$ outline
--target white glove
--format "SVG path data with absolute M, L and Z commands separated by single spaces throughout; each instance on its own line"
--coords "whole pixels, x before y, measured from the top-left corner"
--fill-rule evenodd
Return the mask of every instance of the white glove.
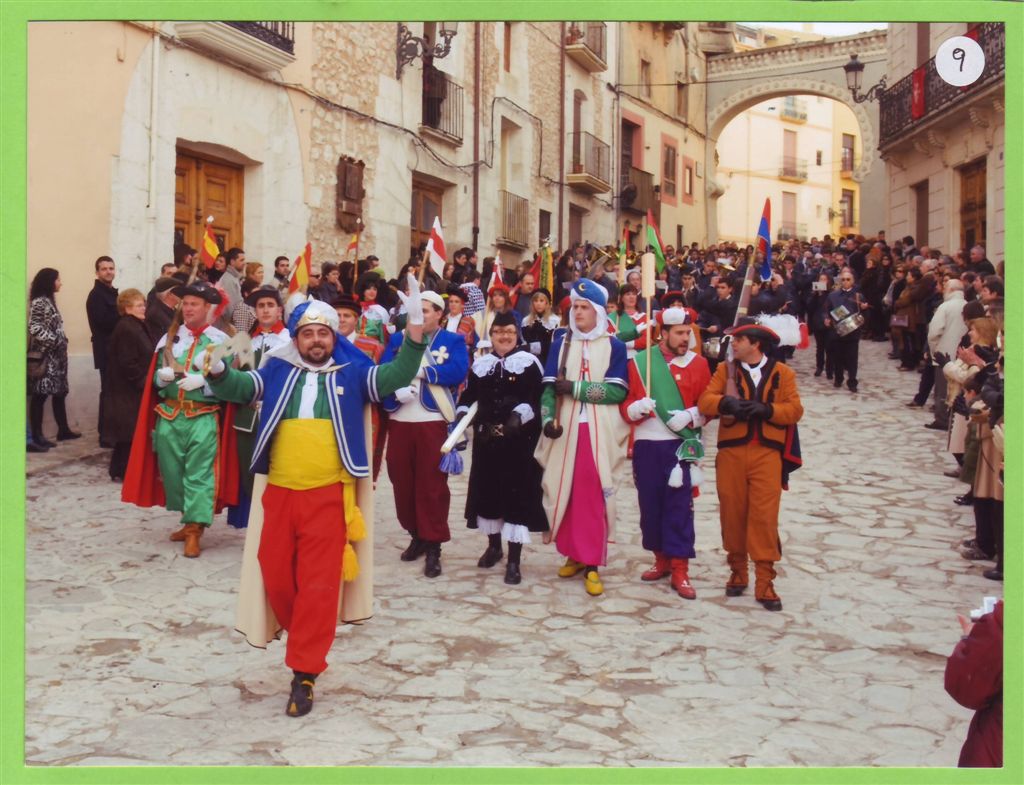
M 190 391 L 202 388 L 206 383 L 205 377 L 199 373 L 187 373 L 178 383 L 178 388 L 181 390 Z
M 204 349 L 194 355 L 193 360 L 193 366 L 201 372 L 204 368 L 205 362 L 208 350 Z M 227 369 L 222 359 L 211 365 L 210 373 L 214 375 L 220 375 Z
M 542 347 L 540 342 L 535 341 L 529 343 L 528 347 L 530 352 L 536 355 L 541 355 Z
M 532 407 L 527 403 L 523 403 L 513 407 L 513 412 L 517 413 L 520 417 L 521 423 L 524 425 L 534 419 L 535 415 Z
M 636 400 L 627 407 L 627 413 L 631 420 L 638 420 L 655 411 L 656 404 L 654 400 L 648 397 Z
M 408 324 L 413 325 L 424 325 L 423 310 L 418 280 L 411 272 L 407 275 L 408 287 L 408 296 L 398 290 L 398 295 L 402 302 L 408 315 Z
M 173 368 L 169 367 L 162 367 L 157 371 L 156 376 L 159 386 L 164 387 L 173 381 L 175 377 L 175 372 Z
M 671 410 L 668 412 L 672 415 L 666 424 L 670 429 L 676 432 L 680 432 L 684 429 L 693 425 L 693 415 L 687 410 Z
M 409 385 L 411 386 L 402 387 L 395 391 L 395 396 L 398 401 L 403 404 L 411 401 L 417 397 L 419 390 L 418 385 Z

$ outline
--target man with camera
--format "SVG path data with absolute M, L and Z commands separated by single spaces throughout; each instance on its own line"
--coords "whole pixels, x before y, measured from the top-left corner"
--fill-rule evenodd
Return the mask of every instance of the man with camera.
M 835 369 L 833 384 L 837 388 L 841 387 L 845 376 L 848 389 L 853 393 L 857 392 L 858 384 L 859 344 L 863 319 L 854 327 L 856 315 L 870 306 L 861 296 L 859 287 L 855 286 L 853 272 L 847 268 L 839 276 L 840 286 L 828 294 L 825 307 L 827 312 L 824 325 L 834 330 L 830 346 Z

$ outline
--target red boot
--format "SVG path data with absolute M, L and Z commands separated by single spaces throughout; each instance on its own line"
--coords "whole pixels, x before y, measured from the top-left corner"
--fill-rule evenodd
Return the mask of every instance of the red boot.
M 670 559 L 661 552 L 654 551 L 655 562 L 652 568 L 645 571 L 641 576 L 641 580 L 647 582 L 652 582 L 662 579 L 670 574 Z
M 682 597 L 689 600 L 696 599 L 696 592 L 690 583 L 688 575 L 688 559 L 677 559 L 673 558 L 670 563 L 671 569 L 671 587 Z

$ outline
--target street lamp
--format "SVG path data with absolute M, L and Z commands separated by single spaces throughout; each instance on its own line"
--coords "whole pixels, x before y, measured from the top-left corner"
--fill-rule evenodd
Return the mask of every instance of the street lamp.
M 852 54 L 850 60 L 842 67 L 846 74 L 847 84 L 853 99 L 857 104 L 870 100 L 879 100 L 881 94 L 886 88 L 886 80 L 884 76 L 863 95 L 859 94 L 865 65 L 859 61 L 858 54 Z
M 440 59 L 446 57 L 451 51 L 451 39 L 457 34 L 458 22 L 440 22 L 439 27 L 439 36 L 444 40 L 432 46 L 427 36 L 419 37 L 413 36 L 408 27 L 402 23 L 398 23 L 396 54 L 397 54 L 397 66 L 396 79 L 401 79 L 402 71 L 405 66 L 413 62 L 416 58 L 421 57 L 429 53 L 433 58 Z

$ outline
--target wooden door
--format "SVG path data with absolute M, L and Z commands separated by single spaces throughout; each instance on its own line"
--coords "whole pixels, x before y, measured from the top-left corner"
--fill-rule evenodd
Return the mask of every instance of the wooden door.
M 964 167 L 960 170 L 960 203 L 961 247 L 968 249 L 975 245 L 985 245 L 987 225 L 986 214 L 986 168 L 985 159 L 979 161 Z
M 432 226 L 435 218 L 441 218 L 443 224 L 442 208 L 443 190 L 438 186 L 414 179 L 412 189 L 411 216 L 411 234 L 410 238 L 411 246 L 410 255 L 420 258 L 429 238 Z M 450 258 L 453 251 L 447 249 Z
M 222 250 L 235 246 L 244 247 L 243 220 L 244 167 L 180 151 L 177 156 L 175 171 L 175 218 L 174 241 L 187 243 L 198 250 L 201 244 L 208 216 L 213 216 L 213 231 Z

